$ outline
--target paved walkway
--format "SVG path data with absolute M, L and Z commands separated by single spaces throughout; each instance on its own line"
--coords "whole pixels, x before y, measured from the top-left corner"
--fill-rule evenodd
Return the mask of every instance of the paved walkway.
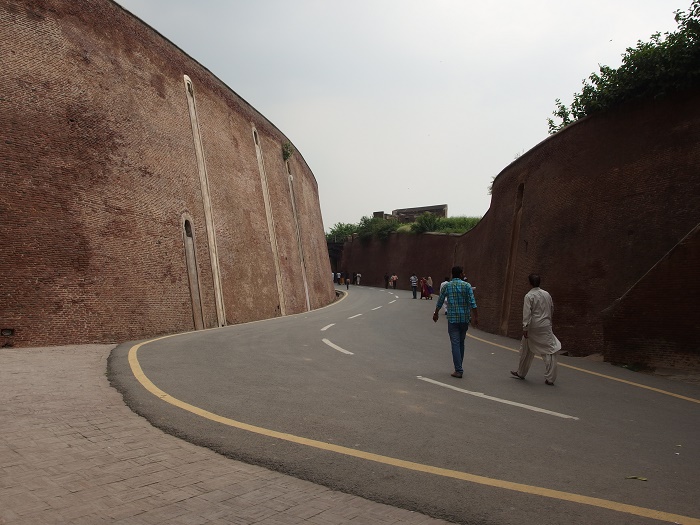
M 295 524 L 335 525 L 350 524 L 445 524 L 420 514 L 376 503 L 259 467 L 232 460 L 164 433 L 127 408 L 119 393 L 110 386 L 106 377 L 107 358 L 113 346 L 83 345 L 77 346 L 25 349 L 0 348 L 0 525 L 97 524 L 177 525 L 222 524 L 290 525 Z

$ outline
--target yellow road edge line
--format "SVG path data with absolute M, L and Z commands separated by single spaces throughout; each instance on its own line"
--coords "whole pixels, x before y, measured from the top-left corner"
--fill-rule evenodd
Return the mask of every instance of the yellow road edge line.
M 175 398 L 157 387 L 144 373 L 138 360 L 137 352 L 143 345 L 178 335 L 174 334 L 136 344 L 129 350 L 128 361 L 135 378 L 151 393 L 167 403 L 209 420 L 229 426 L 261 435 L 344 455 L 406 469 L 465 481 L 487 486 L 587 505 L 658 520 L 686 525 L 700 525 L 700 519 L 665 512 L 587 496 L 497 479 L 413 462 L 376 454 L 264 428 L 234 420 L 208 411 Z
M 558 363 L 560 366 L 572 369 L 589 374 L 641 388 L 695 403 L 700 404 L 700 400 L 649 386 L 623 379 L 588 370 L 563 363 Z M 470 338 L 504 349 L 515 352 L 519 352 L 519 349 L 515 349 L 502 345 L 468 334 L 467 334 Z M 538 355 L 537 357 L 541 359 Z

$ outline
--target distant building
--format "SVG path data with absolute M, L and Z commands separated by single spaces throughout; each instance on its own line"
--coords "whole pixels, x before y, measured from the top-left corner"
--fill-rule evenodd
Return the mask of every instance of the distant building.
M 447 217 L 447 207 L 446 203 L 441 205 L 438 205 L 419 207 L 399 209 L 392 211 L 392 216 L 397 219 L 402 223 L 409 223 L 414 222 L 421 215 L 428 212 L 439 217 Z

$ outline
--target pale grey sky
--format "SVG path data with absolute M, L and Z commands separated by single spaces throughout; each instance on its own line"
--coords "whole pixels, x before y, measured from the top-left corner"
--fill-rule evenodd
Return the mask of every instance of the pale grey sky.
M 517 157 L 548 137 L 547 122 L 558 98 L 568 105 L 586 77 L 602 64 L 617 68 L 626 49 L 658 32 L 675 31 L 674 10 L 687 11 L 691 0 L 546 0 L 483 2 L 452 0 L 117 0 L 119 4 L 158 31 L 211 71 L 285 133 L 307 161 L 318 182 L 325 231 L 338 222 L 357 223 L 363 215 L 407 207 L 447 204 L 449 215 L 482 216 L 491 205 L 487 189 L 493 177 Z

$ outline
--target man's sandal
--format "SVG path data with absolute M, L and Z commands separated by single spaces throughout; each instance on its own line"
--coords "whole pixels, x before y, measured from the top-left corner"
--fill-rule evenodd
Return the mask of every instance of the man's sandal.
M 525 378 L 524 376 L 520 376 L 517 372 L 518 371 L 510 371 L 511 375 L 519 379 L 524 380 Z

